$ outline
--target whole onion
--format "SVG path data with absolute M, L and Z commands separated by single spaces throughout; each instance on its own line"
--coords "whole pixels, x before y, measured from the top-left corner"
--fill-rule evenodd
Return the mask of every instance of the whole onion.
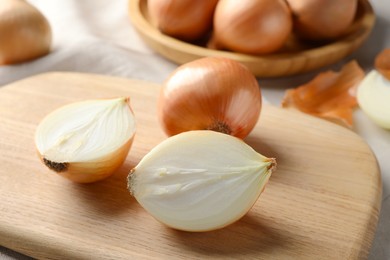
M 158 105 L 159 118 L 164 130 L 169 136 L 191 130 L 212 130 L 232 135 L 241 138 L 246 137 L 251 131 L 257 122 L 261 111 L 261 92 L 257 81 L 253 74 L 243 65 L 235 61 L 225 58 L 207 57 L 187 63 L 181 66 L 174 71 L 165 82 L 162 87 Z
M 217 4 L 218 0 L 195 0 L 197 1 L 189 0 L 148 0 L 148 10 L 152 21 L 157 26 L 159 30 L 168 35 L 184 40 L 195 40 L 205 35 L 212 28 L 212 19 L 216 4 Z
M 294 28 L 298 35 L 299 35 L 303 38 L 313 40 L 327 40 L 337 38 L 347 31 L 348 28 L 352 23 L 356 13 L 357 7 L 357 0 L 312 0 L 308 1 L 294 0 L 287 0 L 288 4 L 289 4 L 294 16 Z
M 220 0 L 216 8 L 214 18 L 214 31 L 213 40 L 217 48 L 226 49 L 243 53 L 254 54 L 263 54 L 275 52 L 284 45 L 292 30 L 292 18 L 290 10 L 284 0 Z

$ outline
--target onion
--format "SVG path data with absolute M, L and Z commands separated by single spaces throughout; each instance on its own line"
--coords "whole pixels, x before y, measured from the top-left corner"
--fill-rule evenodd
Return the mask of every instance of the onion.
M 34 7 L 27 2 L 22 0 L 2 0 L 0 3 L 0 64 L 13 64 L 33 59 L 45 55 L 50 52 L 51 38 L 51 29 L 49 24 L 45 17 Z
M 212 19 L 215 7 L 218 1 L 219 0 L 195 0 L 197 1 L 189 0 L 148 0 L 148 5 L 147 5 L 151 20 L 163 33 L 184 40 L 195 40 L 205 35 L 212 27 Z
M 217 48 L 224 49 L 228 49 L 234 51 L 251 54 L 264 54 L 274 52 L 281 48 L 284 45 L 292 30 L 292 19 L 290 10 L 284 0 L 220 0 L 216 8 L 214 18 L 214 30 L 213 41 Z
M 375 59 L 375 69 L 368 73 L 358 88 L 357 95 L 358 104 L 365 114 L 370 118 L 379 126 L 385 129 L 390 129 L 390 55 L 390 49 L 386 48 L 377 55 Z
M 268 158 L 258 153 L 240 139 L 224 134 L 204 130 L 185 132 L 167 139 L 152 149 L 128 175 L 128 189 L 141 205 L 156 219 L 170 227 L 181 230 L 190 231 L 208 231 L 221 228 L 234 222 L 246 214 L 257 200 L 263 190 L 276 166 L 276 159 Z
M 374 69 L 366 75 L 364 79 L 358 87 L 357 96 L 358 103 L 363 112 L 375 123 L 379 126 L 385 129 L 390 129 L 390 81 L 378 71 Z
M 357 0 L 312 0 L 308 1 L 296 0 L 287 0 L 293 13 L 294 21 L 294 28 L 298 35 L 304 38 L 312 40 L 327 40 L 336 38 L 344 34 L 352 23 L 356 13 L 357 7 Z
M 128 98 L 120 97 L 122 98 L 90 100 L 68 104 L 55 110 L 46 116 L 40 123 L 37 128 L 35 136 L 35 141 L 39 156 L 47 167 L 64 177 L 76 182 L 83 183 L 94 182 L 108 177 L 114 173 L 123 163 L 128 153 L 134 138 L 135 130 L 135 121 L 133 113 L 128 102 Z
M 243 65 L 235 61 L 225 58 L 207 57 L 190 62 L 179 67 L 170 75 L 163 85 L 159 98 L 158 104 L 159 118 L 164 130 L 169 136 L 177 134 L 181 132 L 192 130 L 212 130 L 232 135 L 241 138 L 245 138 L 250 132 L 258 121 L 261 109 L 261 92 L 257 81 L 253 74 Z

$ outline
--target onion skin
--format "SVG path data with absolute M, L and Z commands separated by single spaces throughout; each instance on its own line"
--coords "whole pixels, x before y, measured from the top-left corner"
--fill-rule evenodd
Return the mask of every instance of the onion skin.
M 216 48 L 221 49 L 226 49 L 238 52 L 250 54 L 263 54 L 272 53 L 278 50 L 284 45 L 292 31 L 293 26 L 291 12 L 284 0 L 244 0 L 240 1 L 234 0 L 220 0 L 216 8 L 214 18 L 214 32 L 212 41 L 215 41 Z
M 0 65 L 17 63 L 34 59 L 49 53 L 52 37 L 51 28 L 46 18 L 34 7 L 28 3 L 22 0 L 2 0 L 0 7 Z
M 161 90 L 158 103 L 158 115 L 162 126 L 166 134 L 170 136 L 186 131 L 195 130 L 212 130 L 232 135 L 242 139 L 248 135 L 257 123 L 261 110 L 261 92 L 257 80 L 247 68 L 238 62 L 226 58 L 206 57 L 185 64 L 176 69 L 168 78 L 165 82 Z
M 331 70 L 325 71 L 320 73 L 308 82 L 293 89 L 286 90 L 284 97 L 281 104 L 283 108 L 292 109 L 296 109 L 307 114 L 328 120 L 348 128 L 353 128 L 353 109 L 357 106 L 356 93 L 356 89 L 365 76 L 365 72 L 354 59 L 345 65 L 337 72 Z
M 331 40 L 343 35 L 351 25 L 354 19 L 357 10 L 358 0 L 313 0 L 309 1 L 293 0 L 287 0 L 293 13 L 294 19 L 294 29 L 300 37 L 311 40 Z
M 191 41 L 198 39 L 205 35 L 210 30 L 211 30 L 214 11 L 218 0 L 195 0 L 197 1 L 189 0 L 148 0 L 148 9 L 151 19 L 161 32 L 179 39 Z
M 91 183 L 95 182 L 100 181 L 109 177 L 115 173 L 118 168 L 122 166 L 131 148 L 134 138 L 134 136 L 120 148 L 116 151 L 110 155 L 105 157 L 104 160 L 98 158 L 96 161 L 84 162 L 61 163 L 64 167 L 62 170 L 51 166 L 50 164 L 57 164 L 46 160 L 38 151 L 38 154 L 42 162 L 49 168 L 61 176 L 71 181 L 78 183 Z
M 390 48 L 387 48 L 383 50 L 376 56 L 375 61 L 375 68 L 388 80 L 390 80 Z

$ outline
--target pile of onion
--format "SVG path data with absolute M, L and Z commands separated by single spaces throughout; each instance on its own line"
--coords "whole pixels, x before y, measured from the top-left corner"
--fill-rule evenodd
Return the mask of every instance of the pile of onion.
M 357 11 L 358 0 L 346 0 L 342 1 L 332 0 L 313 0 L 309 1 L 291 0 L 201 0 L 197 1 L 181 0 L 149 0 L 148 9 L 151 21 L 163 33 L 182 40 L 195 41 L 210 39 L 206 47 L 256 55 L 274 53 L 286 46 L 290 38 L 295 35 L 304 40 L 317 41 L 330 41 L 342 36 L 347 33 L 353 22 Z
M 357 100 L 360 107 L 365 114 L 375 123 L 379 126 L 385 129 L 390 129 L 390 55 L 390 48 L 387 48 L 378 53 L 375 59 L 375 68 L 370 71 L 362 81 L 357 90 Z

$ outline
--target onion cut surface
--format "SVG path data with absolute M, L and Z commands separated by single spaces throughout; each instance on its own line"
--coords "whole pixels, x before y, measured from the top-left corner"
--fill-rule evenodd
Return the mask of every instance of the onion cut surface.
M 385 129 L 390 129 L 390 81 L 384 76 L 376 70 L 372 70 L 372 71 L 368 73 L 364 80 L 361 83 L 358 88 L 357 95 L 358 102 L 360 107 L 376 124 Z
M 128 98 L 121 97 L 112 99 L 90 100 L 68 104 L 54 111 L 46 116 L 37 127 L 35 138 L 36 147 L 45 164 L 51 169 L 64 174 L 71 179 L 80 182 L 91 182 L 109 175 L 122 164 L 131 146 L 136 127 L 133 113 L 128 103 Z
M 186 132 L 170 137 L 150 151 L 132 171 L 128 178 L 128 188 L 137 201 L 155 218 L 170 227 L 181 230 L 190 231 L 207 231 L 221 228 L 236 221 L 248 212 L 260 195 L 269 179 L 276 164 L 275 159 L 265 157 L 255 151 L 241 140 L 235 137 L 209 130 L 199 130 Z

